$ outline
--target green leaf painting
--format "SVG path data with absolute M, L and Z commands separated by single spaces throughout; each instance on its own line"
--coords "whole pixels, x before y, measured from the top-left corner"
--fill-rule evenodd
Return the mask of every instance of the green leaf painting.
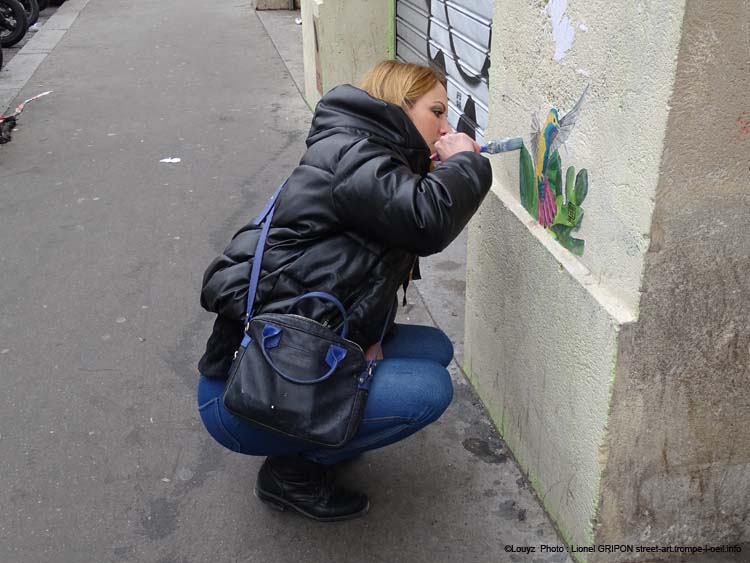
M 537 214 L 538 200 L 538 196 L 532 159 L 525 146 L 521 148 L 520 159 L 520 186 L 521 202 L 524 208 L 535 218 Z
M 575 176 L 575 170 L 572 166 L 567 169 L 566 174 L 565 191 L 568 201 L 573 201 L 574 180 Z
M 558 151 L 554 151 L 549 160 L 547 170 L 547 177 L 550 183 L 550 186 L 555 196 L 560 196 L 562 193 L 562 189 L 560 179 L 561 169 L 562 169 L 560 156 Z
M 582 169 L 576 175 L 574 166 L 567 167 L 563 178 L 563 169 L 561 159 L 558 151 L 554 151 L 550 157 L 547 168 L 547 176 L 552 192 L 555 196 L 557 211 L 551 226 L 545 230 L 565 248 L 577 256 L 582 256 L 585 248 L 585 241 L 572 236 L 572 232 L 579 228 L 584 215 L 584 210 L 581 206 L 588 192 L 588 174 L 586 169 Z M 520 153 L 520 192 L 521 202 L 524 207 L 533 217 L 537 217 L 537 211 L 539 199 L 537 182 L 531 157 L 524 146 Z
M 579 206 L 585 198 L 588 192 L 588 175 L 586 169 L 582 169 L 579 173 L 576 178 L 574 192 L 574 199 Z

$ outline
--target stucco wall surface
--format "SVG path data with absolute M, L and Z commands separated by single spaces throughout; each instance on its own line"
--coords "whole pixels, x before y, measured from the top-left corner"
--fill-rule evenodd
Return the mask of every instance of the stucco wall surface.
M 598 503 L 600 466 L 599 447 L 603 443 L 615 362 L 617 334 L 622 321 L 629 319 L 626 309 L 607 310 L 586 286 L 596 282 L 561 248 L 547 248 L 539 239 L 547 236 L 542 228 L 522 222 L 525 211 L 510 193 L 501 192 L 502 200 L 491 191 L 470 226 L 467 268 L 465 370 L 522 468 L 526 472 L 548 512 L 569 541 L 586 546 L 593 538 L 593 520 Z
M 320 45 L 319 27 L 320 7 L 323 0 L 301 0 L 301 7 L 303 55 L 304 83 L 304 97 L 309 106 L 313 108 L 322 95 L 318 90 L 319 78 L 321 74 L 319 49 Z
M 750 21 L 750 1 L 708 2 L 688 0 L 686 8 L 652 227 L 652 240 L 646 259 L 640 320 L 629 334 L 623 333 L 613 403 L 609 455 L 603 486 L 599 541 L 622 540 L 636 543 L 717 545 L 750 540 L 750 234 Z
M 566 148 L 560 151 L 563 166 L 589 169 L 589 194 L 583 205 L 585 214 L 578 237 L 587 241 L 582 263 L 614 294 L 636 312 L 644 256 L 647 246 L 666 121 L 666 108 L 670 98 L 682 13 L 682 2 L 609 2 L 602 0 L 559 0 L 528 2 L 496 0 L 494 4 L 492 63 L 490 71 L 490 113 L 489 136 L 500 137 L 523 134 L 528 144 L 532 111 L 540 111 L 544 116 L 552 105 L 559 106 L 561 117 L 572 107 L 588 82 L 592 86 Z M 496 171 L 502 185 L 518 192 L 517 165 L 499 162 Z
M 543 117 L 553 104 L 563 117 L 590 83 L 589 94 L 566 146 L 560 152 L 563 166 L 589 170 L 589 188 L 582 228 L 576 236 L 586 241 L 586 252 L 580 260 L 561 248 L 519 204 L 518 154 L 492 157 L 496 183 L 470 229 L 467 274 L 466 369 L 514 454 L 529 473 L 536 490 L 567 541 L 581 545 L 593 543 L 601 489 L 600 477 L 609 453 L 610 412 L 620 336 L 638 317 L 644 255 L 650 242 L 652 214 L 659 181 L 684 5 L 680 0 L 662 3 L 555 0 L 531 3 L 499 0 L 494 3 L 492 66 L 490 70 L 490 138 L 523 134 L 528 144 L 532 111 Z
M 393 57 L 394 21 L 393 0 L 302 0 L 302 7 L 304 64 L 305 68 L 305 96 L 309 105 L 314 106 L 322 95 L 335 86 L 343 83 L 358 84 L 365 72 L 377 62 Z M 321 80 L 321 93 L 316 86 L 316 68 Z M 316 58 L 315 30 L 318 34 L 317 45 L 318 51 Z

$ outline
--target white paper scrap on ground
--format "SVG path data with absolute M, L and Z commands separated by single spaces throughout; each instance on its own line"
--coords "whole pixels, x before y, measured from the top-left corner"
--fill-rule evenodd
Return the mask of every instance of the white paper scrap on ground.
M 181 162 L 181 158 L 176 157 L 172 157 L 170 158 L 165 158 L 160 160 L 160 162 L 165 163 L 177 163 Z

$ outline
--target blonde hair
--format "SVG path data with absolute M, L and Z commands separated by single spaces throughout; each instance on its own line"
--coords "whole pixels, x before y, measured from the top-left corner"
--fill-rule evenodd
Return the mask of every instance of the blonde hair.
M 402 107 L 405 111 L 411 108 L 418 99 L 433 88 L 438 83 L 444 84 L 444 79 L 435 69 L 417 64 L 400 62 L 395 60 L 386 60 L 377 64 L 365 73 L 360 84 L 360 88 L 372 96 Z

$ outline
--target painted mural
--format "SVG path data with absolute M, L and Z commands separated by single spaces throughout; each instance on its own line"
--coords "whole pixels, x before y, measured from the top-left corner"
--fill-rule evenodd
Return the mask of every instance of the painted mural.
M 588 174 L 586 169 L 580 170 L 576 176 L 573 166 L 567 168 L 563 179 L 563 169 L 559 149 L 569 137 L 582 107 L 588 90 L 587 85 L 578 100 L 570 111 L 560 118 L 558 108 L 551 108 L 543 122 L 535 114 L 532 118 L 531 147 L 532 155 L 525 147 L 521 149 L 520 162 L 520 197 L 523 207 L 564 247 L 580 257 L 584 253 L 585 242 L 572 234 L 580 228 L 584 212 L 581 206 L 588 192 Z
M 492 0 L 396 0 L 396 58 L 403 61 L 430 65 L 438 69 L 446 76 L 449 105 L 449 121 L 457 131 L 465 132 L 481 144 L 486 143 L 485 132 L 488 125 L 489 77 L 492 22 Z M 568 138 L 585 100 L 587 87 L 572 109 L 560 119 L 558 108 L 552 108 L 543 121 L 534 116 L 530 146 L 534 156 L 525 148 L 521 148 L 521 202 L 530 214 L 564 247 L 579 256 L 583 254 L 585 242 L 573 235 L 580 227 L 583 216 L 582 204 L 588 191 L 588 174 L 584 168 L 576 174 L 573 166 L 564 171 L 558 149 Z M 545 9 L 552 23 L 556 62 L 562 59 L 571 46 L 574 34 L 570 17 L 566 16 L 567 0 L 551 0 Z
M 488 123 L 489 78 L 492 7 L 492 0 L 398 0 L 396 8 L 397 58 L 405 61 L 431 65 L 438 69 L 446 76 L 449 105 L 449 121 L 457 131 L 462 131 L 481 143 Z

